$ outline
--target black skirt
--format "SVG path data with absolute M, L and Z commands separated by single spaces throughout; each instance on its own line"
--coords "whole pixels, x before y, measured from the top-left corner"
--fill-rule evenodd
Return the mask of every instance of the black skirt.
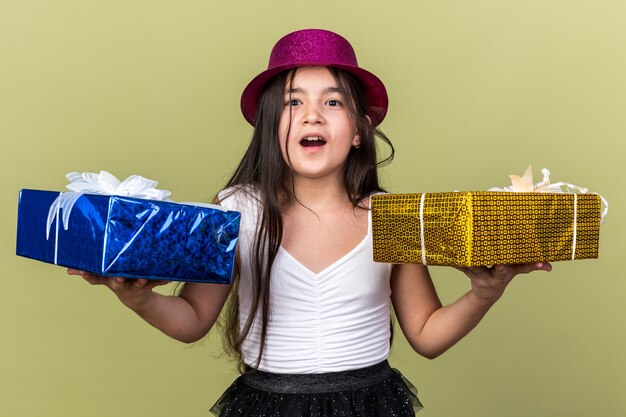
M 223 417 L 372 417 L 389 416 L 406 417 L 413 416 L 422 406 L 417 396 L 417 389 L 403 377 L 399 371 L 390 367 L 386 360 L 376 365 L 356 370 L 318 374 L 277 374 L 258 371 L 252 371 L 241 376 L 231 385 L 211 409 L 212 414 Z

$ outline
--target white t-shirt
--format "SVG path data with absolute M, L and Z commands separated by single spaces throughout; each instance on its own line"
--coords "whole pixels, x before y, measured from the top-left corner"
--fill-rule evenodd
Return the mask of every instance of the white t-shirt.
M 319 273 L 313 273 L 280 246 L 273 266 L 271 280 L 270 304 L 271 314 L 268 326 L 264 352 L 259 370 L 277 373 L 316 373 L 333 372 L 361 368 L 376 364 L 386 359 L 390 348 L 390 277 L 392 265 L 372 262 L 371 215 L 367 235 L 356 247 Z M 252 252 L 259 223 L 260 204 L 252 187 L 244 187 L 247 191 L 228 189 L 218 194 L 223 207 L 242 212 L 239 241 L 240 267 L 239 296 L 241 329 L 245 324 L 251 308 L 252 296 Z M 260 339 L 261 319 L 259 313 L 242 347 L 245 364 L 254 364 L 258 356 Z

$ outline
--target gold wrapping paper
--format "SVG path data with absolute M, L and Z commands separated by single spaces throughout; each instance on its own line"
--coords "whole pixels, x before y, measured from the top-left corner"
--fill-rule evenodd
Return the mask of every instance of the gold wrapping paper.
M 374 260 L 378 262 L 401 263 L 422 263 L 422 245 L 420 217 L 423 218 L 425 263 L 431 265 L 473 266 L 567 260 L 598 257 L 598 249 L 601 205 L 599 196 L 594 194 L 567 194 L 545 193 L 489 192 L 446 192 L 425 194 L 423 211 L 420 215 L 420 204 L 421 194 L 393 194 L 379 195 L 371 197 L 373 245 Z M 573 224 L 576 210 L 576 226 Z

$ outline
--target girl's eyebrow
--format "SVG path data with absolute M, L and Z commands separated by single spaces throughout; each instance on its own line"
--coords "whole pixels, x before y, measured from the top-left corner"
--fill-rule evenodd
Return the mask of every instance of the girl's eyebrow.
M 305 90 L 301 88 L 297 87 L 298 88 L 290 88 L 286 89 L 285 94 L 285 95 L 297 93 L 305 93 Z M 336 87 L 332 86 L 334 87 L 329 87 L 323 90 L 322 94 L 335 93 L 341 93 L 341 92 L 340 88 Z

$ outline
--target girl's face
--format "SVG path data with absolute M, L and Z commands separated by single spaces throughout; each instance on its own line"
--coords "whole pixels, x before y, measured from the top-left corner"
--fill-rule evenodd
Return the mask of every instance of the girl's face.
M 303 178 L 323 178 L 331 176 L 343 177 L 343 169 L 351 147 L 360 145 L 360 139 L 356 132 L 356 125 L 346 106 L 346 102 L 349 98 L 339 92 L 338 83 L 326 67 L 304 67 L 295 71 L 292 81 L 285 84 L 284 105 L 279 125 L 280 144 L 283 158 L 290 168 L 293 176 Z

